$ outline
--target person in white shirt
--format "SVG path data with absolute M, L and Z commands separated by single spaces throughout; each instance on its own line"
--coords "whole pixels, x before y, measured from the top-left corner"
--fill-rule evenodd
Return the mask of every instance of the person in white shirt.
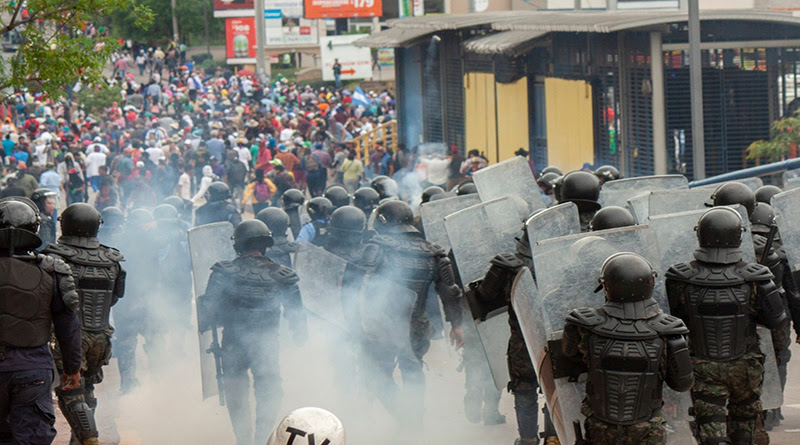
M 192 197 L 191 196 L 191 200 L 195 206 L 201 206 L 206 203 L 205 194 L 212 182 L 219 179 L 213 173 L 212 166 L 207 165 L 202 168 L 203 179 L 202 177 L 197 193 Z
M 98 136 L 94 138 L 93 143 L 87 146 L 85 153 L 88 155 L 95 151 L 95 147 L 99 147 L 102 153 L 107 155 L 110 151 L 106 145 L 102 144 L 102 138 Z
M 285 128 L 280 132 L 279 139 L 281 142 L 285 143 L 291 140 L 295 130 L 289 126 Z
M 149 154 L 150 160 L 157 164 L 158 164 L 160 160 L 165 158 L 163 149 L 156 145 L 148 148 L 145 151 Z
M 192 199 L 191 190 L 191 179 L 192 167 L 188 163 L 184 167 L 184 171 L 180 177 L 178 183 L 176 187 L 176 192 L 177 196 L 186 201 Z
M 94 151 L 87 156 L 85 161 L 86 165 L 86 174 L 91 185 L 94 191 L 97 192 L 100 187 L 100 179 L 101 179 L 99 170 L 101 166 L 105 166 L 106 164 L 107 156 L 101 150 L 100 144 L 94 144 Z
M 238 159 L 243 163 L 244 163 L 248 171 L 252 162 L 252 155 L 250 151 L 246 146 L 248 140 L 241 138 L 237 141 L 237 145 L 235 149 L 238 154 Z

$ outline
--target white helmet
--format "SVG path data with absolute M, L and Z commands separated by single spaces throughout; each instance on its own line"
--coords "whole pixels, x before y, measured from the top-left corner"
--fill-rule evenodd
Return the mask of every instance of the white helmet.
M 267 442 L 267 445 L 303 445 L 307 444 L 330 445 L 345 445 L 345 433 L 343 425 L 335 415 L 324 409 L 313 407 L 304 407 L 296 410 L 287 415 L 280 423 Z

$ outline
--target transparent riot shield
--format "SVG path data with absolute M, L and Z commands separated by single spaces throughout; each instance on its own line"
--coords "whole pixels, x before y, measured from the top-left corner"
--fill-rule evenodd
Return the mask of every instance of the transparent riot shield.
M 764 377 L 761 396 L 762 406 L 763 410 L 775 409 L 780 408 L 783 404 L 783 392 L 781 388 L 779 373 L 777 365 L 776 357 L 773 346 L 771 331 L 767 328 L 763 326 L 758 326 L 757 331 L 759 338 L 759 345 L 761 352 L 765 355 L 764 370 Z
M 516 251 L 515 237 L 520 237 L 522 217 L 518 212 L 518 207 L 513 197 L 502 197 L 461 210 L 445 217 L 445 226 L 460 278 L 466 284 L 483 278 L 490 267 L 490 261 L 497 255 Z M 484 318 L 475 320 L 476 328 L 488 360 L 490 369 L 498 389 L 506 386 L 509 377 L 506 356 L 509 335 L 508 312 L 504 308 L 490 313 Z
M 774 210 L 781 241 L 786 253 L 789 264 L 793 273 L 800 270 L 800 188 L 779 193 L 772 197 L 771 204 Z
M 750 177 L 752 178 L 737 179 L 725 182 L 738 182 L 744 184 L 749 188 L 754 191 L 763 185 L 763 181 L 758 177 Z M 724 183 L 724 182 L 720 182 L 697 187 L 693 187 L 693 189 L 711 189 L 712 191 Z
M 300 243 L 294 261 L 294 267 L 299 279 L 298 285 L 300 290 L 303 304 L 308 310 L 324 319 L 345 330 L 350 329 L 344 313 L 342 297 L 343 282 L 348 265 L 347 261 L 319 247 L 306 243 Z
M 414 306 L 417 302 L 415 293 L 400 285 L 387 280 L 381 279 L 375 275 L 366 275 L 363 291 L 360 296 L 361 316 L 361 327 L 366 338 L 404 357 L 415 361 L 419 360 L 413 352 L 412 341 L 411 321 L 414 310 L 425 310 Z
M 532 253 L 537 242 L 558 237 L 581 233 L 579 215 L 577 207 L 572 201 L 554 206 L 536 213 L 525 222 L 525 227 L 527 231 Z
M 233 260 L 236 256 L 232 243 L 233 227 L 229 222 L 219 222 L 193 228 L 188 231 L 188 240 L 192 263 L 194 290 L 196 299 L 204 295 L 211 272 L 211 268 L 216 262 Z M 219 393 L 215 357 L 212 352 L 214 347 L 214 339 L 218 337 L 217 333 L 208 330 L 202 331 L 198 330 L 200 354 L 200 364 L 203 399 L 215 396 Z M 201 315 L 198 311 L 198 326 L 204 326 L 200 319 Z M 196 309 L 200 307 L 196 304 Z
M 519 156 L 503 161 L 475 172 L 472 177 L 481 200 L 485 202 L 497 198 L 505 196 L 516 196 L 527 204 L 527 214 L 532 214 L 535 210 L 546 208 L 546 205 L 541 197 L 539 188 L 528 163 L 525 159 Z
M 444 218 L 449 215 L 455 212 L 480 203 L 480 198 L 476 193 L 428 202 L 420 206 L 420 214 L 426 239 L 431 242 L 438 245 L 446 250 L 450 250 L 450 246 L 444 224 Z
M 784 190 L 789 190 L 793 189 L 800 188 L 800 177 L 793 177 L 786 179 L 784 182 Z
M 682 175 L 657 175 L 655 176 L 646 176 L 627 178 L 610 181 L 603 184 L 603 189 L 609 191 L 615 190 L 634 189 L 642 191 L 688 189 L 688 179 Z
M 791 170 L 787 170 L 782 173 L 782 179 L 785 183 L 788 179 L 800 177 L 800 169 L 795 169 Z
M 710 202 L 710 191 L 701 188 L 688 190 L 653 191 L 649 192 L 645 195 L 640 195 L 633 198 L 628 201 L 628 207 L 631 211 L 639 224 L 644 224 L 648 217 L 657 215 L 675 213 L 694 210 L 707 209 L 706 204 Z

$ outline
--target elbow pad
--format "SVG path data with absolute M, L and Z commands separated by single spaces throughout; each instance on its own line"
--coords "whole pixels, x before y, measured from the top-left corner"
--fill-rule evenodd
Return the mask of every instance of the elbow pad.
M 120 266 L 118 276 L 116 277 L 114 291 L 114 304 L 119 299 L 123 297 L 125 292 L 125 284 L 127 272 Z
M 770 329 L 774 329 L 783 325 L 787 318 L 785 308 L 782 301 L 780 293 L 774 284 L 771 280 L 758 282 L 756 286 L 757 295 L 760 299 L 761 314 L 760 318 L 764 325 Z
M 576 325 L 569 323 L 567 323 L 564 328 L 561 341 L 561 352 L 564 356 L 572 359 L 576 359 L 580 357 L 579 342 L 580 344 L 580 334 Z
M 678 392 L 684 392 L 690 390 L 694 383 L 692 363 L 687 343 L 683 336 L 672 336 L 666 338 L 667 358 L 667 369 L 665 381 L 669 387 Z

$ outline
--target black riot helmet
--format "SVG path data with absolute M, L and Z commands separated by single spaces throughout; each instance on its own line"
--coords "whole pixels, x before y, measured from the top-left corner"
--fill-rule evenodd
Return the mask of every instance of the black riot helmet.
M 622 175 L 616 167 L 609 165 L 603 165 L 595 170 L 594 174 L 602 181 L 605 182 L 621 179 Z
M 477 193 L 477 189 L 474 183 L 470 181 L 464 182 L 455 187 L 456 196 L 460 196 Z
M 105 207 L 101 212 L 101 217 L 103 221 L 103 226 L 110 228 L 118 228 L 123 226 L 125 222 L 125 216 L 121 209 L 114 207 Z
M 538 178 L 537 182 L 538 186 L 547 192 L 552 191 L 555 189 L 556 180 L 560 178 L 561 176 L 554 172 L 550 172 L 543 174 Z
M 284 211 L 275 207 L 268 207 L 258 212 L 256 218 L 264 223 L 269 229 L 273 235 L 273 238 L 285 238 L 288 229 L 290 225 L 290 216 Z
M 355 234 L 360 235 L 365 230 L 367 221 L 364 212 L 358 208 L 353 206 L 344 206 L 337 209 L 332 213 L 328 227 L 329 233 L 335 237 L 340 236 L 347 236 Z
M 169 205 L 174 207 L 179 213 L 183 212 L 186 207 L 186 203 L 178 196 L 173 195 L 163 199 L 161 203 Z
M 589 230 L 594 231 L 611 229 L 636 225 L 636 221 L 630 212 L 624 208 L 616 206 L 609 206 L 598 210 L 589 224 Z
M 375 220 L 373 225 L 375 230 L 380 234 L 397 233 L 412 233 L 419 231 L 413 226 L 414 220 L 414 215 L 410 206 L 403 201 L 395 200 L 383 202 L 376 210 Z
M 56 198 L 56 193 L 49 189 L 45 188 L 39 188 L 34 191 L 30 198 L 31 201 L 36 205 L 40 212 L 44 212 L 45 208 L 45 202 L 47 198 Z
M 235 229 L 233 237 L 234 245 L 234 249 L 239 255 L 247 251 L 255 250 L 263 253 L 268 248 L 272 246 L 274 242 L 269 228 L 261 221 L 257 219 L 250 219 L 241 222 Z
M 294 188 L 286 190 L 281 196 L 282 204 L 284 210 L 292 210 L 297 208 L 303 205 L 306 201 L 305 196 L 302 191 Z
M 440 194 L 445 193 L 445 190 L 440 187 L 436 186 L 430 186 L 423 190 L 421 197 L 421 203 L 425 203 L 429 202 L 432 196 Z
M 699 219 L 695 228 L 700 248 L 736 248 L 740 247 L 744 230 L 743 222 L 741 217 L 737 211 L 728 207 L 715 207 L 704 213 Z
M 755 191 L 755 195 L 756 201 L 762 203 L 771 204 L 771 198 L 775 195 L 782 192 L 783 190 L 777 186 L 771 185 L 765 185 L 760 187 Z
M 598 178 L 594 174 L 583 171 L 573 171 L 564 176 L 561 185 L 559 202 L 574 202 L 581 211 L 597 211 L 601 206 L 597 201 L 599 197 L 600 189 L 600 183 Z
M 334 206 L 329 199 L 322 197 L 315 197 L 310 200 L 307 205 L 307 212 L 312 220 L 323 220 L 328 221 L 334 209 Z
M 229 199 L 230 195 L 230 191 L 228 186 L 223 182 L 219 181 L 215 181 L 210 184 L 208 189 L 206 193 L 206 200 L 209 202 L 216 202 L 223 201 Z
M 651 297 L 654 289 L 656 273 L 646 259 L 634 253 L 626 252 L 621 252 L 608 257 L 604 262 L 601 269 L 601 276 L 599 280 L 605 292 L 607 301 L 620 303 L 641 301 Z
M 84 203 L 74 203 L 67 207 L 59 218 L 61 225 L 61 231 L 63 236 L 96 237 L 102 220 L 101 214 L 91 205 Z
M 563 176 L 563 174 L 562 170 L 557 167 L 553 166 L 547 166 L 541 171 L 540 175 L 544 175 L 548 173 L 554 173 L 558 176 Z
M 379 205 L 380 199 L 380 195 L 373 188 L 363 187 L 354 192 L 352 198 L 354 206 L 362 210 L 365 215 L 369 215 Z
M 751 231 L 755 233 L 767 234 L 775 224 L 775 216 L 772 207 L 768 204 L 758 201 L 752 214 L 750 215 Z
M 754 192 L 747 186 L 739 182 L 726 182 L 717 187 L 711 196 L 713 206 L 725 206 L 739 204 L 746 208 L 749 216 L 754 211 L 756 200 Z
M 171 205 L 167 204 L 160 204 L 153 209 L 153 218 L 157 221 L 175 220 L 179 219 L 179 214 L 177 209 Z
M 371 181 L 370 186 L 376 191 L 377 191 L 381 199 L 389 198 L 394 197 L 394 198 L 399 197 L 399 188 L 397 183 L 392 179 L 388 177 L 384 176 L 377 176 Z
M 128 212 L 126 223 L 126 227 L 131 228 L 139 228 L 144 225 L 150 223 L 154 221 L 153 215 L 151 211 L 143 208 L 137 208 L 139 209 L 134 209 Z
M 334 208 L 339 208 L 350 204 L 350 195 L 344 187 L 337 185 L 333 185 L 324 190 L 323 197 L 327 198 L 332 204 L 333 204 Z
M 0 248 L 9 249 L 12 253 L 18 248 L 34 249 L 38 247 L 42 244 L 42 240 L 37 235 L 40 225 L 41 220 L 36 205 L 28 199 L 23 197 L 9 197 L 0 199 Z

